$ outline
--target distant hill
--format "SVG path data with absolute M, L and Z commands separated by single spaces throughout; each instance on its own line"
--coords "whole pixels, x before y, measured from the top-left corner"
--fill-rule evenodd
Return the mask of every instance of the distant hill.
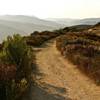
M 56 23 L 57 22 L 42 20 L 44 19 L 40 19 L 34 16 L 30 16 L 20 15 L 3 15 L 5 16 L 0 16 L 0 19 L 3 20 L 11 21 L 23 23 L 29 23 L 38 25 L 42 25 L 52 27 L 61 27 L 61 25 Z
M 29 33 L 33 33 L 35 31 L 43 31 L 47 30 L 49 31 L 62 28 L 64 27 L 78 25 L 93 25 L 99 22 L 100 22 L 100 18 L 96 18 L 80 19 L 82 20 L 78 19 L 73 19 L 61 18 L 57 18 L 43 19 L 45 20 L 41 19 L 40 19 L 34 16 L 30 16 L 18 15 L 2 15 L 4 16 L 0 16 L 0 42 L 9 35 L 11 35 L 15 33 L 18 33 L 22 35 L 27 35 Z M 81 26 L 82 28 L 84 27 L 82 26 Z M 86 27 L 88 26 L 83 26 Z
M 29 16 L 15 15 L 17 16 L 13 15 L 3 15 L 5 16 L 0 16 L 0 41 L 1 41 L 9 35 L 11 35 L 15 33 L 18 33 L 22 35 L 27 35 L 28 33 L 32 33 L 33 31 L 37 31 L 52 30 L 58 29 L 64 26 L 61 26 L 63 25 L 58 24 L 55 22 L 43 20 L 33 16 Z
M 48 18 L 47 20 L 53 21 L 57 23 L 62 24 L 67 26 L 80 25 L 93 25 L 99 22 L 100 22 L 100 18 L 92 18 L 80 19 L 76 19 L 62 18 Z

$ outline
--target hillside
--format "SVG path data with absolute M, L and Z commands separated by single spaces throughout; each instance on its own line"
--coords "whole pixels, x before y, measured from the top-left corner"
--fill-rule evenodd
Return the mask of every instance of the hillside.
M 52 27 L 57 27 L 55 28 L 59 27 L 57 28 L 61 27 L 61 25 L 56 23 L 57 22 L 48 21 L 41 19 L 38 18 L 34 16 L 30 16 L 20 15 L 3 15 L 5 16 L 0 16 L 1 21 L 2 20 L 11 21 L 23 23 L 29 23 L 39 25 L 47 26 Z
M 38 31 L 51 30 L 49 31 L 57 29 L 61 27 L 62 27 L 62 25 L 55 23 L 56 22 L 42 20 L 38 18 L 34 17 L 27 16 L 23 16 L 17 15 L 15 16 L 11 15 L 13 16 L 9 15 L 4 15 L 6 16 L 0 16 L 0 42 L 9 35 L 11 35 L 15 33 L 18 33 L 22 35 L 28 35 L 28 33 L 32 33 L 33 31 L 37 31 L 38 29 Z
M 48 18 L 47 20 L 53 21 L 60 24 L 68 26 L 79 25 L 94 25 L 99 22 L 100 22 L 100 18 L 91 18 L 81 19 L 77 19 L 63 18 Z
M 59 37 L 60 38 L 57 38 L 56 44 L 57 48 L 61 53 L 64 57 L 72 63 L 76 65 L 77 65 L 77 66 L 81 71 L 82 72 L 86 74 L 88 76 L 98 84 L 100 84 L 99 81 L 100 83 L 100 69 L 99 71 L 100 67 L 100 39 L 100 25 L 99 23 L 91 27 L 86 32 L 86 30 L 82 32 L 83 31 L 77 32 L 68 32 L 64 35 Z
M 100 85 L 99 87 L 100 81 L 100 69 L 99 71 L 100 67 L 99 68 L 100 62 L 100 36 L 96 35 L 98 34 L 93 32 L 92 31 L 95 27 L 97 32 L 100 28 L 99 29 L 100 24 L 96 24 L 96 25 L 88 27 L 84 26 L 80 28 L 80 26 L 68 27 L 67 27 L 63 29 L 57 30 L 54 32 L 47 32 L 49 31 L 37 33 L 39 32 L 31 34 L 31 40 L 29 44 L 29 45 L 33 46 L 33 47 L 37 45 L 34 49 L 36 53 L 36 61 L 37 67 L 38 67 L 41 74 L 40 75 L 36 77 L 36 81 L 37 85 L 36 86 L 32 86 L 31 90 L 27 96 L 31 99 L 29 100 L 48 100 L 95 100 L 99 100 L 100 98 Z M 34 41 L 35 35 L 38 37 L 38 41 Z M 46 40 L 51 39 L 48 41 Z M 26 99 L 27 100 L 27 97 L 25 97 Z
M 36 31 L 27 36 L 22 37 L 18 34 L 8 38 L 6 40 L 4 43 L 0 45 L 0 64 L 1 62 L 0 68 L 1 74 L 0 76 L 1 88 L 0 94 L 5 94 L 6 96 L 2 95 L 0 95 L 4 98 L 7 96 L 8 100 L 12 100 L 12 97 L 16 100 L 20 98 L 22 100 L 76 100 L 99 100 L 100 98 L 100 44 L 100 38 L 99 33 L 100 27 L 100 23 L 99 23 L 95 25 L 79 25 L 70 27 L 66 27 L 58 30 L 50 31 L 41 31 L 43 32 Z M 10 22 L 9 25 L 13 26 Z M 4 91 L 2 93 L 2 90 L 6 90 Z M 2 83 L 4 82 L 5 84 Z
M 37 76 L 36 79 L 37 84 L 36 86 L 32 86 L 31 89 L 28 94 L 27 97 L 24 97 L 24 100 L 59 100 L 96 100 L 94 99 L 99 100 L 100 98 L 100 87 L 95 84 L 86 76 L 78 70 L 76 65 L 74 65 L 64 58 L 57 49 L 56 47 L 56 43 L 55 39 L 54 39 L 47 42 L 40 47 L 38 48 L 34 48 L 36 52 L 36 59 L 37 67 L 38 67 L 41 74 L 42 75 Z
M 88 32 L 92 32 L 100 36 L 100 23 L 97 23 L 97 24 L 91 27 L 88 31 Z

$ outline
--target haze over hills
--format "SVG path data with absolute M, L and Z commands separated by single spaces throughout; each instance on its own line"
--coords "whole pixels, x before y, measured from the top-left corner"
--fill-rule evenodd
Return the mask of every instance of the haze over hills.
M 57 22 L 47 21 L 43 20 L 33 16 L 29 16 L 17 15 L 2 15 L 4 16 L 0 16 L 0 41 L 1 41 L 9 35 L 11 35 L 15 33 L 18 33 L 22 35 L 27 35 L 28 33 L 32 33 L 33 31 L 37 31 L 52 30 L 58 29 L 64 26 L 61 25 L 56 23 Z
M 67 26 L 80 25 L 93 25 L 99 22 L 100 22 L 100 18 L 89 18 L 81 19 L 77 19 L 63 18 L 47 18 L 47 20 L 53 21 L 57 23 L 62 24 Z
M 18 33 L 22 35 L 27 35 L 29 32 L 29 34 L 33 32 L 34 31 L 40 31 L 49 30 L 53 30 L 61 28 L 68 26 L 79 25 L 93 25 L 99 22 L 100 22 L 100 18 L 94 18 L 80 19 L 76 19 L 60 18 L 52 18 L 44 19 L 40 19 L 34 16 L 17 15 L 3 15 L 1 16 L 0 17 L 0 42 L 4 39 L 9 35 L 11 35 L 15 33 Z
M 38 18 L 34 16 L 30 16 L 20 15 L 3 15 L 5 16 L 0 16 L 0 19 L 3 20 L 12 21 L 16 22 L 29 23 L 39 25 L 43 25 L 51 27 L 61 27 L 61 25 L 58 25 L 56 22 L 48 21 L 41 19 Z

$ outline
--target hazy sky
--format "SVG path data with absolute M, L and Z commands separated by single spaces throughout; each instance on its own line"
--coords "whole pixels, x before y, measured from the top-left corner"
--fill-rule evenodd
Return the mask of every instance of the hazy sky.
M 16 15 L 14 14 L 19 15 L 32 15 L 42 18 L 51 18 L 49 17 L 56 18 L 79 18 L 96 17 L 100 17 L 100 0 L 0 0 L 0 15 L 9 14 Z

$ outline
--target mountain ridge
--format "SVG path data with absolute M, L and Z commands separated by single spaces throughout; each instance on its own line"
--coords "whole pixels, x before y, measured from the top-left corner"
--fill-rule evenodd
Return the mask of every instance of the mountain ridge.
M 63 24 L 68 26 L 79 25 L 84 25 L 82 24 L 87 25 L 94 25 L 99 22 L 100 22 L 100 18 L 89 18 L 79 19 L 65 18 L 47 18 L 47 20 L 53 21 L 59 24 Z
M 59 28 L 63 26 L 61 25 L 51 21 L 46 21 L 33 16 L 16 15 L 3 15 L 1 16 L 0 17 L 0 42 L 9 35 L 13 35 L 14 33 L 18 33 L 22 35 L 28 35 L 28 34 L 33 32 L 36 31 L 43 31 L 47 30 L 51 31 L 56 29 L 60 29 Z

